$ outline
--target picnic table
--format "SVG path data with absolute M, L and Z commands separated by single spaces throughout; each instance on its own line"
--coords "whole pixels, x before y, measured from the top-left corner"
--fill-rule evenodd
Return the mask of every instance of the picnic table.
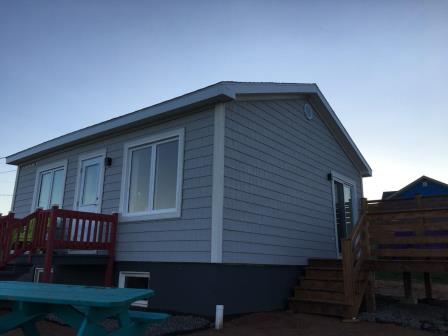
M 154 295 L 154 291 L 150 289 L 117 288 L 67 285 L 10 281 L 0 281 L 0 300 L 13 301 L 13 307 L 11 312 L 0 316 L 0 335 L 20 327 L 26 336 L 32 336 L 39 335 L 35 323 L 51 313 L 75 329 L 77 336 L 84 336 L 93 335 L 97 336 L 108 335 L 114 336 L 129 335 L 144 335 L 149 324 L 162 321 L 169 316 L 161 313 L 149 313 L 129 310 L 130 305 L 135 301 L 148 298 Z M 112 317 L 117 318 L 119 328 L 109 332 L 98 324 L 105 319 Z

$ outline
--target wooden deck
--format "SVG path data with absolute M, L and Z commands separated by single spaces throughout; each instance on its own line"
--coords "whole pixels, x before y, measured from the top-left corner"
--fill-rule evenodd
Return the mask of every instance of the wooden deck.
M 102 250 L 108 252 L 108 261 L 105 278 L 105 286 L 111 286 L 113 279 L 113 269 L 115 253 L 116 234 L 118 218 L 117 214 L 108 215 L 60 209 L 56 205 L 47 211 L 39 209 L 22 219 L 15 218 L 14 213 L 10 213 L 6 216 L 0 216 L 0 268 L 4 267 L 13 260 L 26 254 L 30 258 L 37 253 L 45 253 L 44 271 L 42 279 L 43 282 L 50 282 L 51 269 L 54 250 Z
M 342 261 L 317 259 L 311 260 L 300 286 L 296 287 L 295 295 L 291 300 L 291 307 L 297 311 L 327 314 L 352 318 L 356 317 L 363 301 L 368 311 L 375 311 L 375 295 L 374 288 L 375 272 L 381 271 L 402 273 L 405 296 L 412 300 L 412 280 L 411 273 L 423 273 L 427 297 L 432 298 L 431 273 L 441 273 L 448 272 L 448 197 L 417 197 L 413 199 L 401 200 L 373 201 L 362 200 L 362 213 L 356 226 L 349 237 L 341 241 L 342 253 Z

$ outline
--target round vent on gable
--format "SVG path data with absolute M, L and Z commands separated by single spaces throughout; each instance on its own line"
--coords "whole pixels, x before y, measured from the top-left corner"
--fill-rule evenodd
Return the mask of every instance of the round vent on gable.
M 304 112 L 305 116 L 308 120 L 312 120 L 314 117 L 314 111 L 311 105 L 307 103 L 304 106 Z
M 422 181 L 422 186 L 425 187 L 429 186 L 428 185 L 428 184 L 425 180 L 423 183 Z

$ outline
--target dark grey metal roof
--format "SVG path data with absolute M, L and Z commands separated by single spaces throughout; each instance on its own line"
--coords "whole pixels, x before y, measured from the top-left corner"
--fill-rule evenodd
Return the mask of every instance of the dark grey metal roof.
M 302 94 L 308 96 L 312 104 L 353 162 L 364 176 L 371 176 L 371 168 L 358 149 L 316 84 L 292 83 L 252 82 L 234 82 L 224 81 L 163 102 L 140 110 L 81 129 L 56 138 L 8 156 L 5 161 L 10 164 L 17 164 L 42 154 L 77 143 L 127 127 L 131 127 L 139 122 L 170 113 L 179 113 L 183 111 L 208 104 L 236 100 L 238 95 L 249 94 Z

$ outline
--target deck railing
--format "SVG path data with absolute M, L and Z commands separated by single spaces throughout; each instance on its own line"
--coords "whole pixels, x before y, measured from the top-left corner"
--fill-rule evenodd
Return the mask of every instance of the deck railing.
M 380 200 L 371 201 L 363 200 L 362 212 L 357 225 L 353 230 L 349 237 L 341 241 L 343 264 L 344 294 L 346 303 L 353 307 L 353 316 L 356 316 L 363 298 L 366 298 L 367 308 L 374 306 L 373 284 L 374 280 L 373 273 L 368 269 L 366 261 L 377 260 L 396 260 L 404 259 L 408 261 L 417 260 L 439 260 L 448 258 L 448 197 L 443 196 L 435 197 L 424 197 L 418 196 L 412 199 L 396 200 Z
M 356 316 L 367 288 L 369 285 L 373 285 L 372 280 L 369 273 L 364 266 L 364 262 L 370 257 L 369 232 L 369 220 L 366 214 L 366 201 L 363 199 L 362 212 L 357 224 L 354 228 L 349 237 L 341 240 L 342 259 L 343 271 L 345 302 L 352 307 L 352 315 Z
M 42 281 L 50 282 L 51 267 L 54 250 L 60 249 L 83 250 L 104 250 L 108 252 L 108 263 L 106 271 L 105 283 L 110 286 L 112 284 L 113 268 L 115 253 L 116 234 L 118 218 L 117 214 L 108 215 L 60 209 L 56 205 L 47 211 L 39 209 L 22 219 L 15 218 L 14 212 L 0 218 L 0 268 L 5 266 L 14 259 L 26 253 L 31 256 L 40 251 L 45 253 L 44 271 Z

